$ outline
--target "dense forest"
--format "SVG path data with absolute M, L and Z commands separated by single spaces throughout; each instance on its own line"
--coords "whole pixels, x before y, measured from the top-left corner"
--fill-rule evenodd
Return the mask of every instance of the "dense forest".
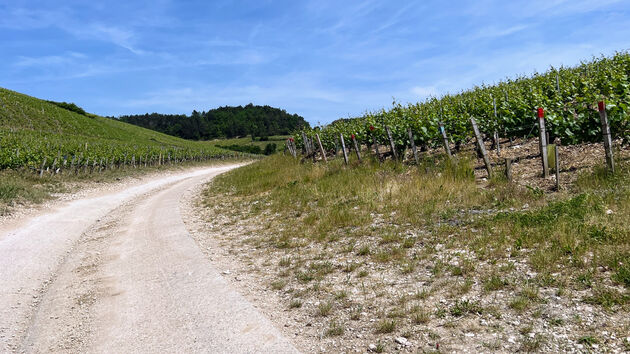
M 199 140 L 207 140 L 217 138 L 230 138 L 247 136 L 258 137 L 263 140 L 272 135 L 285 135 L 302 128 L 308 128 L 309 124 L 301 116 L 288 113 L 284 110 L 267 106 L 250 105 L 234 107 L 226 106 L 204 112 L 193 111 L 191 115 L 171 115 L 154 113 L 150 114 L 120 116 L 118 120 L 186 139 Z

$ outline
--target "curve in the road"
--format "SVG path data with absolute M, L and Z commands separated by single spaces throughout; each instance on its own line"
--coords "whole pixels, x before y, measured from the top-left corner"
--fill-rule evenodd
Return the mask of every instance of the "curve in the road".
M 186 230 L 179 211 L 179 200 L 188 189 L 234 167 L 230 166 L 199 170 L 157 180 L 105 196 L 73 202 L 57 211 L 35 218 L 19 229 L 7 230 L 0 238 L 0 337 L 1 348 L 13 352 L 211 352 L 215 353 L 296 352 L 295 348 L 262 314 L 230 287 L 199 249 Z

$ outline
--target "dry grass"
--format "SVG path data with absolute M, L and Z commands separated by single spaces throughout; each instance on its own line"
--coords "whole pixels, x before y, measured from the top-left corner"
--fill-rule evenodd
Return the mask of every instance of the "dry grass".
M 553 331 L 575 333 L 583 324 L 570 316 L 579 313 L 598 325 L 607 327 L 620 338 L 630 307 L 630 224 L 630 170 L 623 163 L 615 177 L 598 168 L 582 174 L 572 188 L 561 193 L 546 194 L 535 188 L 526 188 L 497 178 L 480 188 L 472 172 L 472 162 L 467 158 L 454 159 L 430 158 L 415 166 L 370 162 L 344 167 L 338 159 L 327 164 L 298 163 L 289 157 L 274 156 L 217 178 L 205 192 L 205 205 L 238 225 L 254 225 L 250 236 L 229 239 L 231 246 L 254 245 L 257 249 L 256 257 L 276 260 L 262 272 L 273 279 L 288 271 L 292 274 L 282 291 L 300 293 L 300 307 L 286 303 L 311 321 L 320 322 L 324 335 L 356 341 L 353 333 L 367 333 L 373 342 L 391 340 L 391 336 L 405 334 L 427 343 L 423 350 L 432 350 L 441 336 L 452 339 L 440 341 L 442 348 L 456 350 L 470 339 L 452 337 L 455 330 L 473 333 L 480 346 L 504 345 L 501 350 L 557 350 L 579 344 L 576 337 L 569 343 L 541 334 L 548 325 Z M 532 332 L 523 335 L 513 323 L 532 318 Z M 603 315 L 595 319 L 588 317 L 584 305 L 595 306 L 593 311 Z M 334 312 L 335 320 L 322 320 Z M 227 224 L 216 224 L 224 233 Z M 357 323 L 347 330 L 347 323 Z

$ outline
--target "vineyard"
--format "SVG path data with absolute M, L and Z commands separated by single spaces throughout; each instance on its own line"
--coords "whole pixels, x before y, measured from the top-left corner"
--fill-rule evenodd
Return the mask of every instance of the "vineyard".
M 188 141 L 152 131 L 114 120 L 91 115 L 82 115 L 51 103 L 8 90 L 0 88 L 0 169 L 26 169 L 42 174 L 46 171 L 57 173 L 69 168 L 75 172 L 91 172 L 127 166 L 137 167 L 241 156 L 242 154 L 224 150 L 206 143 Z
M 293 141 L 297 147 L 307 150 L 311 144 L 304 145 L 303 137 L 315 142 L 315 133 L 320 137 L 323 148 L 328 151 L 337 151 L 340 146 L 340 134 L 348 141 L 354 137 L 360 144 L 371 146 L 375 144 L 390 145 L 386 129 L 390 129 L 395 148 L 400 151 L 411 145 L 411 138 L 422 150 L 442 144 L 444 138 L 440 126 L 444 128 L 449 144 L 453 144 L 456 152 L 474 136 L 470 120 L 474 118 L 486 140 L 491 139 L 494 146 L 500 139 L 527 138 L 538 133 L 536 110 L 541 107 L 545 110 L 546 127 L 551 143 L 557 138 L 565 145 L 601 141 L 601 126 L 597 102 L 605 100 L 612 138 L 621 138 L 625 144 L 630 141 L 630 53 L 620 52 L 613 56 L 597 58 L 572 68 L 551 68 L 547 72 L 506 80 L 495 85 L 483 85 L 457 94 L 428 99 L 421 103 L 404 105 L 394 102 L 392 109 L 366 113 L 363 117 L 338 120 L 326 126 L 303 131 L 294 135 Z

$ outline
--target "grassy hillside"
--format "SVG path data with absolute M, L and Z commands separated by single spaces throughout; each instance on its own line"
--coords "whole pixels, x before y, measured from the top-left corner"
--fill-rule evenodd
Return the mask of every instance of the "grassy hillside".
M 64 104 L 45 101 L 12 91 L 0 87 L 0 215 L 10 212 L 11 206 L 17 203 L 37 203 L 47 199 L 56 193 L 70 191 L 87 183 L 105 181 L 124 176 L 141 174 L 154 169 L 174 168 L 178 165 L 249 155 L 222 149 L 210 143 L 189 141 L 118 121 L 89 114 L 82 114 L 63 108 Z
M 176 162 L 192 160 L 203 160 L 217 157 L 234 156 L 235 153 L 226 151 L 211 144 L 189 141 L 114 120 L 96 116 L 79 114 L 45 101 L 5 89 L 0 89 L 0 169 L 28 167 L 53 167 L 56 159 L 58 168 L 63 162 L 77 164 L 97 163 L 99 168 L 141 161 L 155 163 L 159 163 L 166 159 L 170 162 Z
M 322 338 L 318 345 L 332 351 L 351 351 L 351 347 L 367 347 L 368 343 L 383 343 L 383 351 L 390 352 L 396 345 L 392 338 L 403 336 L 427 353 L 437 346 L 448 352 L 474 345 L 486 351 L 562 352 L 597 344 L 611 351 L 629 349 L 630 275 L 630 171 L 627 159 L 619 163 L 616 175 L 611 175 L 601 166 L 579 172 L 578 180 L 562 192 L 549 194 L 495 177 L 481 189 L 474 170 L 476 156 L 472 153 L 451 160 L 441 156 L 424 158 L 418 166 L 366 159 L 360 164 L 354 158 L 347 168 L 339 158 L 315 164 L 279 154 L 218 177 L 204 193 L 210 236 L 230 249 L 225 253 L 238 256 L 244 272 L 252 272 L 251 278 L 259 280 L 267 298 L 271 288 L 280 304 L 280 324 L 296 319 L 306 335 Z M 600 332 L 604 327 L 613 338 Z
M 38 132 L 44 135 L 51 134 L 62 134 L 68 136 L 84 137 L 86 139 L 101 139 L 151 145 L 168 145 L 185 147 L 202 145 L 119 121 L 96 116 L 92 118 L 59 107 L 46 101 L 2 88 L 0 88 L 0 130 L 18 132 L 23 131 Z

